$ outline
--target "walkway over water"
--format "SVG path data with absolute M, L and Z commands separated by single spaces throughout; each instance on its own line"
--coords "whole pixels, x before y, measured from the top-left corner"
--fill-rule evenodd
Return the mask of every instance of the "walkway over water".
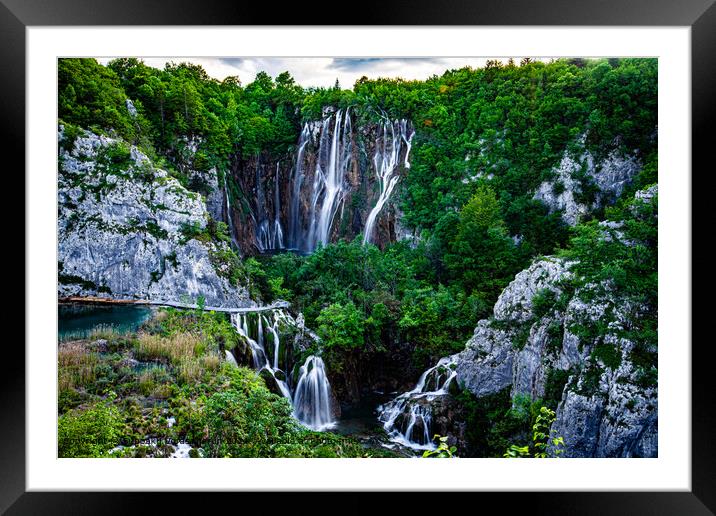
M 114 299 L 98 297 L 69 297 L 58 299 L 62 303 L 91 303 L 106 304 L 129 305 L 140 305 L 163 306 L 186 309 L 199 309 L 198 305 L 194 303 L 184 303 L 172 301 L 159 301 L 145 300 L 123 299 Z M 290 303 L 283 301 L 278 301 L 269 305 L 249 307 L 224 307 L 204 306 L 204 310 L 229 313 L 255 313 L 290 307 Z

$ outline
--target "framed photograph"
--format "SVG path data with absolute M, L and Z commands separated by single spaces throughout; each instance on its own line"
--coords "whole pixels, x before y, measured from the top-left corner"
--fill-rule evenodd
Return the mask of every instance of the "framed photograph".
M 707 383 L 708 340 L 694 338 L 698 315 L 706 309 L 692 296 L 692 235 L 709 234 L 707 188 L 693 188 L 693 168 L 706 156 L 713 113 L 716 7 L 706 0 L 667 5 L 644 2 L 506 2 L 446 7 L 421 1 L 405 13 L 362 8 L 348 27 L 321 15 L 298 26 L 293 11 L 188 3 L 54 2 L 2 0 L 0 38 L 6 74 L 2 107 L 9 149 L 25 148 L 26 321 L 25 372 L 7 375 L 0 507 L 8 513 L 126 511 L 146 491 L 351 491 L 463 491 L 498 497 L 531 492 L 516 503 L 551 514 L 711 514 L 715 510 L 713 416 L 696 417 L 715 404 Z

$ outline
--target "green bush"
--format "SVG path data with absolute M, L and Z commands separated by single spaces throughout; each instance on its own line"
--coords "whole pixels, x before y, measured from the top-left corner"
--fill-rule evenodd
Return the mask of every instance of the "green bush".
M 112 404 L 111 399 L 99 402 L 82 409 L 75 409 L 60 416 L 58 422 L 58 457 L 100 457 L 105 456 L 109 450 L 119 444 L 124 426 L 120 411 Z

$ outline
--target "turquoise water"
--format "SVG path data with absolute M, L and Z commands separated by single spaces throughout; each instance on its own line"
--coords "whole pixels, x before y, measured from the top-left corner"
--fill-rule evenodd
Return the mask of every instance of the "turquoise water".
M 58 309 L 58 336 L 60 340 L 66 340 L 72 338 L 84 338 L 94 329 L 100 326 L 110 326 L 121 332 L 135 331 L 151 314 L 151 309 L 146 306 L 130 305 L 102 305 L 80 304 L 59 304 Z

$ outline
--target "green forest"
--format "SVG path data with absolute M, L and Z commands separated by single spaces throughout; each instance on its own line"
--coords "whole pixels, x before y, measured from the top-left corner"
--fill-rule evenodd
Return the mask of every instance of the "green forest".
M 319 245 L 314 253 L 256 253 L 225 245 L 217 256 L 232 284 L 244 288 L 259 306 L 285 300 L 318 338 L 300 352 L 300 361 L 313 354 L 323 356 L 336 400 L 350 407 L 366 396 L 365 386 L 401 392 L 411 389 L 422 373 L 444 357 L 462 352 L 480 320 L 494 320 L 493 307 L 506 287 L 535 261 L 550 255 L 570 264 L 571 275 L 559 282 L 559 294 L 546 288 L 534 294 L 531 319 L 511 326 L 513 351 L 522 350 L 536 321 L 565 310 L 575 295 L 589 303 L 607 296 L 613 306 L 640 306 L 618 337 L 634 343 L 625 356 L 612 338 L 618 310 L 610 307 L 600 321 L 553 322 L 554 346 L 560 350 L 565 329 L 593 345 L 583 369 L 547 369 L 543 396 L 510 396 L 510 388 L 480 397 L 463 388 L 452 392 L 467 429 L 460 449 L 443 446 L 429 456 L 537 456 L 547 446 L 531 438 L 534 425 L 551 424 L 571 376 L 575 391 L 587 393 L 605 369 L 617 371 L 626 355 L 644 389 L 656 386 L 657 280 L 657 206 L 633 195 L 657 183 L 657 61 L 653 59 L 581 59 L 488 61 L 485 67 L 454 69 L 421 81 L 363 77 L 351 87 L 303 88 L 288 71 L 272 77 L 261 71 L 249 84 L 234 76 L 217 81 L 194 63 L 170 63 L 161 71 L 133 58 L 120 58 L 105 66 L 92 59 L 58 60 L 58 123 L 65 133 L 59 146 L 70 152 L 73 140 L 88 131 L 124 142 L 106 158 L 121 169 L 135 146 L 187 190 L 207 198 L 211 191 L 202 177 L 215 172 L 232 205 L 241 205 L 241 194 L 232 183 L 239 163 L 259 154 L 280 157 L 294 153 L 304 123 L 321 119 L 325 108 L 352 109 L 354 126 L 366 126 L 383 118 L 410 120 L 415 130 L 409 164 L 392 199 L 403 225 L 419 238 L 365 245 L 360 235 Z M 230 368 L 211 353 L 235 347 L 240 339 L 223 313 L 163 308 L 133 334 L 99 329 L 93 338 L 108 341 L 109 350 L 60 346 L 59 439 L 60 456 L 107 456 L 109 448 L 137 443 L 147 437 L 185 439 L 207 456 L 400 456 L 399 451 L 361 446 L 353 437 L 304 429 L 291 418 L 291 402 L 275 395 L 249 367 Z M 598 203 L 599 187 L 585 169 L 575 175 L 575 202 L 594 207 L 573 226 L 533 194 L 544 182 L 554 181 L 555 196 L 566 190 L 554 173 L 565 155 L 579 156 L 587 152 L 597 161 L 613 156 L 636 156 L 642 166 L 617 197 Z M 210 220 L 205 227 L 185 228 L 186 238 L 224 244 L 232 241 L 227 220 Z M 123 363 L 128 356 L 156 361 L 160 365 L 137 373 Z M 177 419 L 169 428 L 156 405 L 148 408 L 158 398 Z

